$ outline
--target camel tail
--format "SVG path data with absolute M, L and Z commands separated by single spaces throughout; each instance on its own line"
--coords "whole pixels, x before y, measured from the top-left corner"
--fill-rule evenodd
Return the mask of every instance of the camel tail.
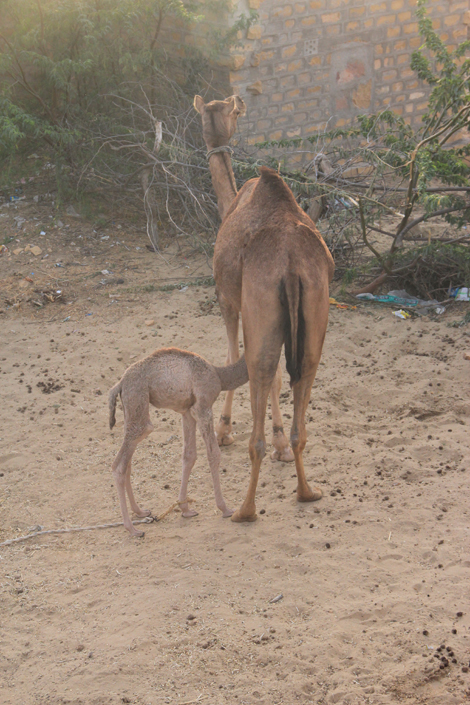
M 282 279 L 280 285 L 280 298 L 283 314 L 283 321 L 285 352 L 287 370 L 290 376 L 290 381 L 291 387 L 301 378 L 303 357 L 304 357 L 305 335 L 306 334 L 302 303 L 303 293 L 303 286 L 300 276 L 296 274 L 289 274 L 287 277 Z
M 110 429 L 114 429 L 113 428 L 116 422 L 115 414 L 116 408 L 116 401 L 118 396 L 121 392 L 122 386 L 121 382 L 120 382 L 112 388 L 109 393 L 109 423 Z

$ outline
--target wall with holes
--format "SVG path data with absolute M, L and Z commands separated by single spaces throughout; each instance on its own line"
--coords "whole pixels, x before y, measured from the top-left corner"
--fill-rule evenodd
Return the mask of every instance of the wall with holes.
M 349 124 L 356 115 L 390 108 L 412 123 L 418 122 L 426 107 L 426 91 L 410 68 L 411 53 L 421 45 L 414 9 L 416 3 L 412 0 L 301 0 L 292 3 L 275 0 L 239 0 L 239 10 L 257 9 L 259 20 L 240 36 L 240 46 L 232 51 L 230 79 L 232 92 L 240 94 L 247 103 L 247 117 L 239 122 L 242 141 L 248 146 L 260 141 L 309 136 L 325 129 Z M 428 12 L 438 33 L 452 47 L 465 40 L 470 22 L 470 0 L 428 0 Z M 302 160 L 303 156 L 299 154 L 293 159 Z

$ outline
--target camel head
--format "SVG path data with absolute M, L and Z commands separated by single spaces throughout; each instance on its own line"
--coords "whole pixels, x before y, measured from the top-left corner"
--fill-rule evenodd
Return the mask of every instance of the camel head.
M 201 96 L 196 95 L 194 99 L 194 106 L 197 112 L 201 114 L 203 129 L 203 137 L 209 151 L 217 147 L 228 145 L 235 131 L 238 117 L 244 115 L 246 111 L 246 107 L 244 101 L 238 96 L 234 95 L 224 100 L 214 100 L 206 104 Z

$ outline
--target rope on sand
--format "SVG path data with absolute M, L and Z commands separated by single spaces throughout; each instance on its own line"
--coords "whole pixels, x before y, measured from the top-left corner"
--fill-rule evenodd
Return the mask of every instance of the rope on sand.
M 32 533 L 5 541 L 0 543 L 0 547 L 10 545 L 24 541 L 34 537 L 50 534 L 59 534 L 94 530 L 99 529 L 112 528 L 125 525 L 122 522 L 118 522 L 82 527 L 75 527 L 63 529 L 40 530 Z M 182 501 L 178 501 L 174 503 L 164 512 L 158 516 L 151 516 L 136 520 L 131 523 L 135 524 L 140 524 L 144 523 L 148 524 L 161 521 L 173 511 L 177 507 L 185 503 L 192 503 L 194 500 L 188 498 Z

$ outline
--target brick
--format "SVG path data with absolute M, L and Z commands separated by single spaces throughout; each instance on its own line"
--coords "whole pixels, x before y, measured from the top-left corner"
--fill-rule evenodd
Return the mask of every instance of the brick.
M 306 121 L 308 116 L 307 117 L 307 113 L 296 113 L 294 116 L 294 118 L 295 122 L 300 123 L 302 123 Z
M 250 9 L 254 9 L 255 10 L 259 9 L 260 5 L 260 0 L 248 0 L 248 5 Z
M 336 13 L 331 13 L 323 14 L 321 17 L 323 23 L 328 23 L 339 22 L 341 19 L 341 13 L 339 12 L 334 12 Z
M 457 24 L 460 20 L 460 16 L 456 14 L 452 15 L 451 15 L 444 18 L 444 22 L 445 26 L 453 26 Z
M 398 10 L 404 7 L 404 0 L 392 0 L 391 5 L 391 9 L 394 10 Z
M 379 44 L 378 43 L 375 47 L 375 53 L 379 55 L 381 55 L 384 53 L 384 49 L 383 45 Z
M 335 127 L 337 127 L 338 128 L 346 126 L 349 124 L 350 124 L 350 120 L 346 118 L 339 118 L 336 120 Z
M 300 90 L 299 88 L 296 88 L 292 89 L 286 93 L 286 98 L 290 100 L 300 95 Z
M 257 121 L 257 125 L 256 125 L 258 130 L 264 130 L 270 127 L 271 126 L 271 122 L 270 120 L 262 119 Z
M 269 134 L 269 139 L 273 141 L 277 141 L 281 139 L 282 137 L 282 131 L 280 130 L 278 130 L 274 132 Z
M 297 45 L 293 45 L 293 46 L 283 48 L 282 51 L 281 55 L 283 59 L 292 57 L 297 51 L 298 49 Z
M 406 84 L 406 88 L 409 90 L 413 90 L 418 88 L 419 86 L 419 82 L 416 80 L 412 80 L 414 81 L 408 81 Z
M 403 26 L 403 30 L 405 34 L 416 34 L 418 31 L 418 23 L 414 22 L 410 23 Z
M 278 73 L 285 72 L 287 69 L 287 64 L 283 63 L 281 63 L 276 65 L 274 70 Z
M 419 103 L 417 106 L 417 110 L 421 111 L 422 110 L 426 110 L 428 107 L 428 103 L 427 101 L 423 103 Z
M 405 106 L 405 110 L 408 114 L 409 113 L 413 112 L 415 108 L 414 104 L 408 104 Z
M 396 70 L 389 70 L 391 71 L 387 71 L 382 74 L 382 80 L 385 81 L 389 81 L 393 80 L 397 78 L 398 74 Z
M 439 29 L 441 26 L 441 19 L 437 18 L 432 20 L 432 28 L 435 30 Z
M 292 29 L 295 25 L 296 21 L 294 19 L 290 19 L 285 21 L 285 28 L 288 29 Z
M 338 110 L 344 110 L 348 109 L 349 105 L 348 103 L 348 99 L 346 95 L 342 95 L 335 98 L 335 109 Z
M 364 24 L 364 28 L 367 29 L 368 29 L 372 28 L 374 23 L 373 19 L 367 19 L 369 20 L 365 20 Z
M 293 9 L 291 5 L 285 5 L 285 6 L 278 8 L 273 11 L 272 16 L 276 18 L 280 17 L 282 18 L 289 17 L 292 15 Z
M 236 71 L 240 69 L 243 65 L 245 63 L 246 57 L 242 55 L 235 54 L 230 57 L 230 60 L 231 68 Z
M 259 25 L 253 25 L 248 29 L 247 34 L 247 38 L 256 40 L 261 38 L 262 34 L 262 27 Z
M 317 66 L 321 65 L 322 58 L 320 57 L 322 56 L 313 56 L 312 58 L 308 60 L 308 63 L 312 66 Z
M 393 24 L 396 20 L 396 15 L 385 15 L 380 17 L 379 17 L 377 21 L 377 26 L 381 26 L 385 24 Z
M 355 17 L 359 17 L 363 15 L 365 11 L 365 7 L 358 7 L 354 8 L 350 8 L 349 11 L 349 17 L 351 18 Z
M 352 100 L 354 104 L 357 108 L 366 109 L 370 109 L 371 99 L 371 91 L 372 81 L 370 80 L 366 83 L 361 84 L 352 92 Z
M 298 14 L 300 14 L 306 11 L 306 5 L 303 3 L 297 3 L 294 5 L 295 11 Z
M 294 105 L 291 101 L 291 103 L 284 103 L 281 107 L 281 111 L 284 112 L 289 112 L 293 110 L 294 110 Z
M 389 106 L 391 102 L 391 98 L 389 97 L 382 99 L 382 105 L 385 107 Z
M 419 36 L 417 37 L 410 38 L 409 42 L 409 46 L 411 49 L 420 47 L 421 46 L 423 41 L 421 37 Z
M 275 124 L 278 125 L 283 125 L 288 121 L 288 117 L 286 116 L 280 116 L 276 118 L 275 119 Z
M 247 144 L 252 145 L 256 144 L 257 142 L 261 142 L 265 141 L 265 136 L 264 134 L 260 134 L 255 136 L 249 137 L 246 140 Z
M 314 16 L 309 16 L 311 17 L 306 17 L 301 20 L 301 24 L 305 27 L 308 27 L 317 23 L 317 18 Z
M 374 62 L 374 69 L 377 70 L 381 68 L 382 64 L 381 60 L 379 59 L 375 59 Z
M 310 5 L 310 9 L 314 10 L 318 10 L 323 9 L 324 5 L 324 2 L 321 0 L 310 0 L 309 7 Z
M 410 62 L 410 55 L 408 54 L 402 54 L 397 57 L 397 64 L 401 65 L 401 64 Z
M 307 91 L 308 94 L 320 92 L 322 90 L 321 86 L 316 85 L 308 88 Z
M 288 64 L 288 68 L 287 66 L 289 72 L 296 72 L 302 68 L 303 66 L 303 62 L 302 60 L 298 60 Z
M 388 85 L 384 85 L 380 87 L 377 89 L 378 94 L 386 94 L 390 92 L 390 86 Z
M 346 30 L 347 32 L 351 31 L 355 31 L 360 25 L 360 23 L 356 21 L 352 22 L 350 22 L 346 24 Z
M 413 92 L 415 93 L 411 93 L 409 97 L 410 100 L 416 100 L 424 97 L 426 93 L 422 92 Z
M 403 50 L 406 49 L 406 41 L 400 40 L 402 41 L 397 41 L 394 45 L 394 50 L 397 51 Z
M 393 107 L 392 108 L 392 112 L 399 116 L 403 115 L 403 108 L 401 107 L 395 106 Z
M 258 57 L 260 62 L 270 60 L 274 58 L 275 52 L 272 50 L 268 51 L 262 51 L 257 54 Z
M 271 97 L 271 101 L 275 102 L 282 101 L 283 99 L 283 94 L 281 93 L 273 93 Z
M 283 77 L 279 80 L 279 86 L 283 88 L 288 88 L 294 86 L 295 82 L 295 77 L 292 75 L 288 75 Z
M 310 73 L 308 72 L 306 73 L 298 74 L 297 77 L 297 81 L 298 85 L 309 83 L 311 79 Z
M 464 13 L 463 18 L 463 23 L 466 25 L 470 25 L 470 11 L 468 11 Z
M 370 6 L 370 12 L 373 13 L 383 12 L 387 10 L 387 7 L 385 2 L 381 2 L 381 3 L 374 4 Z
M 289 138 L 293 138 L 298 136 L 301 134 L 301 130 L 300 127 L 296 127 L 288 130 L 287 131 L 287 137 Z
M 394 92 L 403 90 L 403 82 L 397 82 L 392 85 L 392 89 Z
M 340 34 L 341 30 L 341 26 L 339 23 L 338 25 L 328 26 L 325 28 L 325 32 L 327 36 L 335 36 Z
M 263 86 L 261 81 L 257 81 L 252 84 L 246 87 L 246 91 L 250 93 L 252 95 L 260 95 L 263 91 Z
M 393 27 L 388 27 L 387 30 L 387 38 L 393 38 L 399 36 L 401 32 L 401 27 L 399 26 L 395 26 Z

